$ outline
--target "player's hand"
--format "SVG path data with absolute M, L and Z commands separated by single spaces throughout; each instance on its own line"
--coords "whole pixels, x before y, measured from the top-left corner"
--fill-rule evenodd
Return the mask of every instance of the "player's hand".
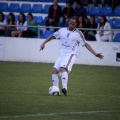
M 103 59 L 105 57 L 101 54 L 103 53 L 97 53 L 95 56 L 101 59 Z
M 41 44 L 40 49 L 39 51 L 43 50 L 45 48 L 45 44 L 43 44 L 45 43 Z

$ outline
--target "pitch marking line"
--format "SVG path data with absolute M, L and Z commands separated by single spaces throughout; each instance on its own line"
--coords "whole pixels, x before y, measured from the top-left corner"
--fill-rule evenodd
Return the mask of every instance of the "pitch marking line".
M 41 114 L 32 114 L 24 115 L 10 116 L 0 116 L 0 119 L 11 118 L 21 118 L 34 117 L 48 116 L 53 116 L 66 115 L 74 115 L 79 114 L 77 115 L 87 114 L 91 114 L 104 113 L 119 113 L 120 111 L 120 110 L 103 110 L 101 111 L 93 111 L 79 112 L 69 112 L 59 113 L 55 113 Z
M 120 98 L 119 94 L 118 96 L 114 95 L 110 94 L 112 95 L 95 95 L 85 94 L 81 94 L 77 93 L 79 94 L 70 94 L 68 95 L 79 96 L 83 96 L 87 97 L 91 96 L 96 97 L 110 97 L 113 98 L 111 97 L 116 98 Z M 28 94 L 32 94 L 45 95 L 49 95 L 45 93 L 41 93 L 31 92 L 20 92 L 22 93 Z M 18 95 L 19 92 L 9 92 L 12 93 L 17 93 Z

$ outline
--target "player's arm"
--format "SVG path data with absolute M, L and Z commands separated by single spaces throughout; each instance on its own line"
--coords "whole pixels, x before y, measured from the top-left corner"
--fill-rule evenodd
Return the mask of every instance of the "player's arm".
M 104 56 L 100 53 L 96 53 L 93 49 L 90 44 L 86 43 L 85 46 L 89 51 L 97 57 L 101 59 L 103 59 Z
M 43 50 L 45 48 L 45 44 L 54 38 L 54 37 L 55 36 L 51 35 L 40 45 L 40 50 Z

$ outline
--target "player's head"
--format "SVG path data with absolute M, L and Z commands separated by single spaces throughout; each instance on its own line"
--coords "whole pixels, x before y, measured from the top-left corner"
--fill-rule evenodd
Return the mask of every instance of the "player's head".
M 69 19 L 68 26 L 70 31 L 72 31 L 76 28 L 77 24 L 77 17 L 72 17 Z

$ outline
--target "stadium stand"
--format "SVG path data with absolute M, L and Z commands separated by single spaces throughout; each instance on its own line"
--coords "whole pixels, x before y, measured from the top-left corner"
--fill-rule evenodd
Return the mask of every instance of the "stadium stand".
M 46 30 L 44 34 L 41 36 L 40 37 L 40 38 L 44 38 L 45 39 L 50 35 L 54 33 L 54 30 Z
M 6 11 L 8 8 L 8 3 L 3 3 L 5 2 L 1 3 L 0 4 L 0 12 Z
M 40 0 L 28 0 L 28 2 L 38 2 Z
M 43 21 L 42 16 L 34 16 L 34 18 L 37 23 L 37 24 L 41 25 Z
M 49 0 L 38 0 L 41 2 L 52 2 Z
M 15 12 L 19 10 L 19 4 L 17 3 L 11 3 L 7 10 L 5 11 L 8 12 Z
M 120 33 L 117 33 L 114 39 L 113 38 L 113 42 L 120 42 Z
M 112 7 L 111 7 L 106 6 L 102 8 L 101 11 L 101 16 L 110 16 L 112 13 Z
M 30 11 L 31 9 L 31 5 L 29 4 L 22 4 L 20 9 L 16 11 L 18 12 L 25 13 Z
M 120 16 L 120 6 L 117 6 L 114 10 L 112 15 L 115 16 Z
M 32 8 L 29 12 L 32 13 L 41 13 L 43 9 L 42 4 L 34 4 Z
M 48 18 L 48 16 L 46 16 L 43 20 L 41 24 L 42 25 L 44 26 L 46 22 L 46 21 Z
M 90 9 L 89 13 L 87 14 L 89 15 L 100 16 L 100 11 L 101 11 L 99 6 L 92 6 Z
M 44 26 L 47 19 L 47 16 L 49 8 L 53 1 L 54 0 L 5 0 L 7 1 L 1 0 L 0 3 L 0 10 L 2 13 L 3 11 L 5 15 L 5 19 L 7 20 L 7 16 L 9 12 L 14 12 L 15 16 L 15 19 L 18 20 L 18 16 L 19 12 L 21 12 L 25 13 L 26 16 L 28 12 L 34 13 L 33 14 L 35 19 L 38 24 Z M 88 16 L 92 15 L 97 16 L 95 21 L 97 22 L 95 23 L 99 23 L 100 21 L 99 16 L 107 16 L 108 18 L 108 20 L 113 30 L 114 29 L 120 29 L 120 8 L 118 5 L 112 12 L 112 8 L 107 6 L 103 7 L 99 6 L 101 5 L 95 6 L 91 5 L 88 5 L 84 6 L 88 13 Z M 62 8 L 62 10 L 65 6 L 65 2 L 68 0 L 59 0 L 59 3 Z M 58 27 L 61 27 L 62 19 L 61 19 L 58 25 Z M 115 16 L 118 19 L 114 19 Z M 44 34 L 42 35 L 43 37 L 45 36 Z M 39 33 L 42 34 L 42 33 L 43 31 Z M 114 36 L 116 37 L 119 35 Z M 74 9 L 74 6 L 73 7 Z
M 46 4 L 41 12 L 42 13 L 47 14 L 49 10 L 50 5 Z
M 112 28 L 116 29 L 120 29 L 120 19 L 116 19 L 113 21 Z

